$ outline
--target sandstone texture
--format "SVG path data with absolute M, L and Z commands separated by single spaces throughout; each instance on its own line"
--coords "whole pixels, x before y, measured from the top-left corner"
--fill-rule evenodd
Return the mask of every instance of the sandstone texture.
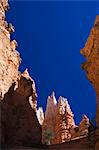
M 43 124 L 44 120 L 44 114 L 43 109 L 44 108 L 40 107 L 39 108 L 36 112 L 38 120 L 41 126 Z
M 60 143 L 68 141 L 71 139 L 71 135 L 70 130 L 71 128 L 75 127 L 75 123 L 73 118 L 73 114 L 68 103 L 67 99 L 64 98 L 60 96 L 58 102 L 58 106 L 56 116 L 55 132 L 55 143 Z
M 31 80 L 28 80 L 22 76 L 18 82 L 18 88 L 14 91 L 15 84 L 12 85 L 9 90 L 5 95 L 3 100 L 1 102 L 1 142 L 3 143 L 1 143 L 3 147 L 7 147 L 22 146 L 37 146 L 37 144 L 40 145 L 41 141 L 41 127 L 37 119 L 36 114 L 36 113 L 32 108 L 29 102 L 29 97 L 32 93 L 32 84 Z M 23 90 L 24 88 L 24 92 Z
M 85 55 L 86 61 L 82 66 L 82 67 L 86 72 L 88 80 L 91 82 L 96 92 L 96 124 L 97 128 L 96 133 L 96 150 L 98 150 L 99 148 L 99 15 L 97 15 L 96 18 L 94 25 L 91 31 L 87 41 L 84 48 L 81 50 L 81 54 Z
M 5 20 L 5 10 L 7 10 L 8 6 L 7 0 L 0 0 L 0 99 L 3 99 L 4 95 L 9 89 L 13 82 L 17 81 L 18 75 L 18 70 L 20 62 L 20 56 L 17 50 L 16 51 L 17 42 L 15 40 L 11 41 L 10 40 L 10 35 L 11 31 L 12 31 L 10 26 L 9 25 Z
M 36 101 L 37 96 L 35 84 L 34 80 L 31 78 L 29 74 L 27 69 L 22 73 L 18 71 L 19 65 L 21 60 L 20 55 L 16 49 L 17 45 L 17 44 L 16 40 L 10 40 L 10 35 L 13 31 L 14 33 L 14 28 L 11 23 L 9 25 L 7 22 L 5 18 L 5 11 L 9 8 L 7 0 L 0 0 L 0 133 L 1 149 L 5 149 L 7 148 L 14 147 L 13 148 L 18 146 L 33 147 L 41 145 L 42 133 L 41 126 L 38 121 L 36 114 L 37 108 L 37 99 Z
M 42 141 L 45 145 L 46 144 L 49 142 L 49 137 L 51 141 L 52 144 L 53 142 L 53 141 L 55 130 L 55 122 L 56 116 L 57 106 L 57 102 L 55 97 L 55 93 L 53 91 L 51 95 L 52 96 L 48 96 L 46 109 L 44 121 L 42 125 Z
M 49 144 L 47 145 L 53 144 L 57 144 L 65 142 L 70 142 L 68 141 L 79 139 L 83 137 L 87 137 L 89 133 L 88 128 L 89 130 L 90 123 L 88 117 L 85 115 L 84 114 L 82 120 L 79 125 L 79 126 L 76 125 L 74 120 L 74 116 L 72 112 L 69 104 L 66 98 L 60 96 L 58 100 L 58 105 L 57 103 L 54 92 L 53 92 L 51 96 L 48 96 L 47 105 L 45 115 L 44 121 L 42 125 L 42 142 L 45 144 Z
M 96 18 L 96 20 L 84 48 L 81 50 L 81 54 L 83 54 L 86 58 L 86 62 L 81 67 L 86 71 L 88 80 L 93 84 L 95 89 L 97 98 L 96 101 L 96 120 L 97 128 L 95 134 L 91 134 L 89 130 L 91 126 L 89 119 L 86 115 L 83 115 L 81 122 L 77 127 L 74 120 L 74 115 L 71 109 L 67 99 L 61 96 L 56 100 L 54 91 L 51 95 L 52 96 L 48 96 L 46 110 L 44 115 L 43 109 L 41 107 L 37 109 L 37 96 L 35 84 L 34 80 L 31 78 L 27 69 L 22 73 L 18 70 L 21 60 L 20 55 L 16 49 L 18 45 L 14 38 L 11 42 L 10 34 L 14 32 L 14 28 L 12 24 L 7 22 L 5 16 L 5 11 L 7 11 L 9 7 L 7 0 L 0 0 L 0 139 L 1 149 L 17 149 L 17 147 L 24 149 L 32 148 L 36 147 L 38 149 L 71 149 L 75 150 L 80 149 L 84 149 L 82 150 L 88 149 L 93 150 L 91 149 L 99 150 L 99 14 Z M 41 142 L 45 144 L 47 145 L 42 145 Z

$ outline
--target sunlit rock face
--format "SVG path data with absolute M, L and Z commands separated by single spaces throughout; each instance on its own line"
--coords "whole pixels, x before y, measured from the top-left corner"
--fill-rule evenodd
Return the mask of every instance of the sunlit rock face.
M 60 143 L 65 142 L 71 139 L 71 136 L 70 129 L 74 127 L 75 125 L 74 119 L 73 118 L 73 114 L 68 103 L 67 99 L 64 98 L 60 96 L 58 101 L 58 105 L 56 117 L 55 130 L 55 143 Z
M 90 135 L 89 130 L 90 125 L 89 118 L 85 115 L 83 115 L 82 119 L 79 125 L 80 126 L 74 126 L 74 127 L 70 129 L 71 137 L 72 140 L 78 139 L 82 137 L 87 137 L 88 135 L 89 133 Z
M 45 113 L 45 117 L 44 121 L 42 125 L 42 142 L 49 145 L 52 144 L 57 144 L 72 141 L 70 140 L 74 140 L 79 139 L 83 137 L 87 137 L 89 132 L 88 131 L 90 125 L 88 117 L 85 115 L 84 114 L 82 120 L 78 126 L 75 124 L 73 112 L 72 112 L 69 104 L 66 98 L 60 96 L 58 100 L 58 105 L 54 93 L 52 93 L 52 95 L 48 97 L 47 104 L 46 112 Z
M 55 122 L 56 116 L 57 106 L 57 102 L 55 97 L 55 93 L 53 91 L 51 96 L 48 96 L 46 109 L 44 121 L 42 127 L 42 142 L 46 144 L 48 143 L 47 138 L 46 138 L 48 134 L 51 134 L 51 137 L 52 139 L 52 135 L 54 138 L 55 128 Z M 53 143 L 53 141 L 51 138 L 52 143 Z
M 89 122 L 89 118 L 85 115 L 84 114 L 81 122 L 80 121 L 79 127 L 79 131 L 80 135 L 88 135 L 88 130 L 90 123 Z
M 40 124 L 41 125 L 43 125 L 44 119 L 44 114 L 42 106 L 41 108 L 40 106 L 36 112 L 37 117 Z
M 14 149 L 14 147 L 21 146 L 27 146 L 31 147 L 39 146 L 41 143 L 42 134 L 41 127 L 36 116 L 37 106 L 37 99 L 36 101 L 37 96 L 35 84 L 34 80 L 31 78 L 29 74 L 27 69 L 21 74 L 18 70 L 20 62 L 20 55 L 16 49 L 17 43 L 15 40 L 10 41 L 10 35 L 14 30 L 13 26 L 12 25 L 7 23 L 5 19 L 5 12 L 8 8 L 8 4 L 7 0 L 0 0 L 0 101 L 0 144 L 1 142 L 0 147 L 3 149 L 8 147 Z
M 15 40 L 11 41 L 10 40 L 10 33 L 9 28 L 12 32 L 11 28 L 11 24 L 9 27 L 9 25 L 5 20 L 5 10 L 7 10 L 8 6 L 8 4 L 6 0 L 1 0 L 0 3 L 0 99 L 3 99 L 4 95 L 8 90 L 12 84 L 12 83 L 16 81 L 18 77 L 18 71 L 20 60 L 20 56 L 17 50 L 16 51 L 17 42 Z
M 85 71 L 86 71 L 87 77 L 94 87 L 94 88 L 96 92 L 96 123 L 97 127 L 96 134 L 97 139 L 96 142 L 97 140 L 96 145 L 96 149 L 99 149 L 99 15 L 95 17 L 97 18 L 96 19 L 93 27 L 91 31 L 87 41 L 84 48 L 81 50 L 81 54 L 83 54 L 85 56 L 86 60 L 86 61 L 82 66 Z

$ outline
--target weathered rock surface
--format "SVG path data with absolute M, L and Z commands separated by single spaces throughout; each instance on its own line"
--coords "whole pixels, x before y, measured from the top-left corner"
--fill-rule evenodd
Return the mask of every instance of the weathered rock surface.
M 47 144 L 49 139 L 49 137 L 53 144 L 53 142 L 52 138 L 54 137 L 55 129 L 55 122 L 56 116 L 57 106 L 57 102 L 55 97 L 55 93 L 53 91 L 51 96 L 48 96 L 46 109 L 44 121 L 42 127 L 42 142 Z M 48 134 L 49 136 L 47 140 L 47 138 Z
M 0 107 L 1 111 L 0 115 L 0 138 L 2 150 L 3 148 L 18 147 L 38 147 L 41 143 L 41 137 L 43 142 L 43 143 L 50 144 L 56 144 L 65 142 L 64 144 L 49 146 L 48 149 L 62 149 L 66 148 L 71 149 L 93 149 L 94 147 L 93 137 L 90 138 L 88 135 L 89 134 L 88 129 L 90 125 L 88 117 L 84 115 L 81 122 L 77 127 L 73 118 L 73 114 L 71 110 L 67 100 L 61 96 L 58 101 L 58 106 L 55 96 L 54 92 L 48 98 L 47 106 L 45 114 L 45 120 L 44 117 L 43 110 L 41 109 L 37 110 L 37 103 L 36 99 L 37 95 L 34 80 L 30 76 L 27 69 L 21 74 L 18 70 L 19 66 L 21 60 L 20 55 L 16 49 L 18 43 L 14 40 L 10 41 L 10 33 L 14 32 L 14 28 L 12 24 L 8 24 L 5 18 L 5 11 L 9 8 L 7 0 L 0 0 L 0 101 Z M 84 48 L 80 51 L 86 58 L 86 62 L 81 66 L 86 70 L 88 79 L 90 80 L 96 90 L 97 100 L 96 105 L 97 103 L 96 120 L 97 124 L 96 137 L 96 150 L 99 150 L 99 16 L 97 16 L 94 26 L 92 29 L 89 37 Z M 41 129 L 41 125 L 42 123 L 42 131 Z
M 74 116 L 72 112 L 69 104 L 68 103 L 67 99 L 60 96 L 58 100 L 58 106 L 57 103 L 54 93 L 52 93 L 52 95 L 48 97 L 47 104 L 46 112 L 45 113 L 45 118 L 42 127 L 42 138 L 43 143 L 45 143 L 49 145 L 52 144 L 57 144 L 70 141 L 70 140 L 82 138 L 80 137 L 84 136 L 84 137 L 88 136 L 88 129 L 90 125 L 88 117 L 85 114 L 83 117 L 82 121 L 81 121 L 79 126 L 75 125 Z
M 13 84 L 9 90 L 5 95 L 3 100 L 1 102 L 1 136 L 2 146 L 10 147 L 19 146 L 36 146 L 41 144 L 41 127 L 38 121 L 36 116 L 36 112 L 34 111 L 30 105 L 29 100 L 29 96 L 33 93 L 32 88 L 32 81 L 29 79 L 28 81 L 25 77 L 21 76 L 20 79 L 19 81 L 18 79 L 18 88 L 14 91 L 15 84 Z
M 94 88 L 96 92 L 96 123 L 97 127 L 96 134 L 97 138 L 96 147 L 97 150 L 99 149 L 99 14 L 96 18 L 94 25 L 91 31 L 88 39 L 86 43 L 84 48 L 81 50 L 81 54 L 82 54 L 86 57 L 86 61 L 82 66 L 85 71 L 86 71 L 88 80 L 91 82 L 94 87 Z
M 58 102 L 58 106 L 56 116 L 55 131 L 55 137 L 54 141 L 55 140 L 54 142 L 56 143 L 60 143 L 68 141 L 71 139 L 70 129 L 74 127 L 75 125 L 74 119 L 73 118 L 73 114 L 68 103 L 67 99 L 64 98 L 60 96 Z
M 17 50 L 16 51 L 17 42 L 15 40 L 11 41 L 10 40 L 10 33 L 8 29 L 8 25 L 6 21 L 5 20 L 5 10 L 7 10 L 8 6 L 7 0 L 1 0 L 0 3 L 0 98 L 1 100 L 4 96 L 4 95 L 9 89 L 12 84 L 12 83 L 16 81 L 18 76 L 18 70 L 20 62 L 20 56 Z
M 79 137 L 85 136 L 85 137 L 89 136 L 90 132 L 89 134 L 89 127 L 91 126 L 89 120 L 89 118 L 85 115 L 83 115 L 83 117 L 79 125 L 80 126 L 76 126 L 70 129 L 71 137 L 71 139 L 76 139 L 77 137 L 81 138 Z
M 42 124 L 43 126 L 44 118 L 44 114 L 42 106 L 41 108 L 40 106 L 36 112 L 38 120 L 41 126 Z
M 35 84 L 34 80 L 31 78 L 28 72 L 28 69 L 26 69 L 22 74 L 22 76 L 26 78 L 27 80 L 31 80 L 32 82 L 32 93 L 29 98 L 29 102 L 31 106 L 35 111 L 36 113 L 37 109 L 37 99 L 36 101 L 37 96 Z
M 20 55 L 16 49 L 17 44 L 16 40 L 10 41 L 10 35 L 14 30 L 13 26 L 12 25 L 7 23 L 5 19 L 5 10 L 7 10 L 8 6 L 8 1 L 6 0 L 0 0 L 0 101 L 0 121 L 0 139 L 1 143 L 0 145 L 1 149 L 9 147 L 26 146 L 32 147 L 36 146 L 38 147 L 41 143 L 42 134 L 41 127 L 36 116 L 37 105 L 37 101 L 36 99 L 37 95 L 34 81 L 30 76 L 27 70 L 27 69 L 21 74 L 18 70 L 20 62 Z

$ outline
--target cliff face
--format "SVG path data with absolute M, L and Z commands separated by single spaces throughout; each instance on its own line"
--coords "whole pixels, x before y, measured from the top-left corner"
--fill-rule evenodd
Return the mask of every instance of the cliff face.
M 34 80 L 30 77 L 30 75 L 29 76 L 28 69 L 25 70 L 21 75 L 26 78 L 27 80 L 30 80 L 32 82 L 32 89 L 31 90 L 32 90 L 32 92 L 31 95 L 29 96 L 29 102 L 33 110 L 34 109 L 35 112 L 37 111 L 37 101 L 36 98 L 37 98 L 36 87 L 35 87 L 35 83 Z M 26 91 L 24 91 L 25 88 L 23 88 L 23 91 L 21 91 L 21 95 L 22 93 L 25 94 L 26 93 Z M 27 82 L 27 84 L 29 83 Z M 21 87 L 21 84 L 20 84 Z M 27 90 L 27 88 L 26 89 Z M 31 87 L 30 87 L 31 88 Z M 22 89 L 22 88 L 21 88 Z
M 0 101 L 0 116 L 0 129 L 1 147 L 3 148 L 7 147 L 24 146 L 31 146 L 40 145 L 42 136 L 41 131 L 41 127 L 36 116 L 37 105 L 37 101 L 36 99 L 37 95 L 36 92 L 35 83 L 33 79 L 30 76 L 27 70 L 27 69 L 21 74 L 18 70 L 20 62 L 20 56 L 17 50 L 16 49 L 17 44 L 16 40 L 10 41 L 10 35 L 14 30 L 13 26 L 12 25 L 7 23 L 5 19 L 5 10 L 7 10 L 8 6 L 8 1 L 6 0 L 0 0 Z
M 5 11 L 9 8 L 7 0 L 0 0 L 0 110 L 0 121 L 0 138 L 2 150 L 4 148 L 12 148 L 20 146 L 24 147 L 38 147 L 41 143 L 41 138 L 43 143 L 50 144 L 59 144 L 61 145 L 51 146 L 47 148 L 68 148 L 77 149 L 75 148 L 83 149 L 90 148 L 90 141 L 88 135 L 88 129 L 90 125 L 88 117 L 84 115 L 81 122 L 80 122 L 79 126 L 75 126 L 74 116 L 68 103 L 67 99 L 60 97 L 57 103 L 54 92 L 48 98 L 46 110 L 45 115 L 45 119 L 42 109 L 37 110 L 37 99 L 36 101 L 37 95 L 34 80 L 30 76 L 27 69 L 21 74 L 18 70 L 21 58 L 20 59 L 20 55 L 16 49 L 17 43 L 15 40 L 11 41 L 10 38 L 10 34 L 15 31 L 11 23 L 9 25 L 5 19 Z M 89 37 L 84 48 L 80 51 L 86 58 L 86 62 L 81 66 L 86 70 L 88 79 L 90 80 L 94 87 L 96 91 L 97 98 L 96 105 L 97 103 L 96 118 L 97 125 L 96 136 L 96 150 L 99 150 L 99 16 L 97 16 L 94 26 L 92 29 Z M 95 147 L 93 142 L 91 147 L 91 148 Z M 42 124 L 42 129 L 40 128 Z M 64 142 L 66 142 L 63 144 L 60 144 Z
M 88 39 L 86 43 L 84 48 L 81 50 L 81 54 L 83 54 L 85 56 L 86 60 L 86 61 L 82 66 L 83 68 L 86 72 L 88 80 L 91 82 L 94 87 L 94 88 L 96 92 L 96 126 L 97 124 L 96 137 L 97 137 L 96 140 L 96 149 L 99 149 L 99 14 L 96 18 L 94 25 L 91 31 Z
M 14 91 L 15 84 L 12 85 L 9 90 L 5 95 L 3 100 L 1 102 L 1 132 L 2 146 L 14 147 L 17 146 L 34 146 L 37 144 L 39 144 L 40 146 L 41 140 L 41 128 L 36 116 L 36 112 L 34 111 L 30 105 L 29 101 L 29 97 L 32 93 L 32 84 L 31 80 L 28 80 L 22 76 L 18 82 L 19 87 L 15 90 Z
M 8 4 L 6 0 L 0 0 L 0 96 L 1 100 L 4 96 L 4 95 L 8 90 L 12 84 L 12 83 L 16 81 L 18 76 L 18 71 L 20 60 L 20 56 L 17 50 L 16 51 L 17 42 L 15 40 L 11 41 L 10 40 L 10 33 L 14 31 L 13 27 L 12 25 L 7 23 L 5 20 L 5 10 L 7 10 L 8 6 Z
M 72 112 L 69 104 L 68 103 L 67 99 L 60 96 L 58 100 L 58 105 L 54 94 L 53 92 L 52 95 L 48 97 L 47 104 L 46 112 L 45 113 L 45 117 L 44 121 L 42 125 L 42 142 L 48 144 L 48 145 L 53 144 L 57 144 L 70 141 L 73 140 L 79 139 L 83 137 L 87 137 L 88 135 L 88 129 L 90 125 L 89 120 L 87 117 L 87 116 L 84 115 L 81 122 L 80 122 L 79 126 L 75 125 L 74 116 Z

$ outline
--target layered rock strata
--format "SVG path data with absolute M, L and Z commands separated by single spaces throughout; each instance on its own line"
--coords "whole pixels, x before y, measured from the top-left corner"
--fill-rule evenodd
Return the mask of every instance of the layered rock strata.
M 64 98 L 60 96 L 58 102 L 58 106 L 56 116 L 55 131 L 55 143 L 60 143 L 68 141 L 71 139 L 70 129 L 74 127 L 75 125 L 74 119 L 73 118 L 73 114 L 68 103 L 67 99 Z
M 86 72 L 88 80 L 91 82 L 96 92 L 96 124 L 97 128 L 96 133 L 96 149 L 98 150 L 99 148 L 99 14 L 96 18 L 94 25 L 91 31 L 87 41 L 84 48 L 81 50 L 81 54 L 85 56 L 86 60 L 86 61 L 87 62 L 83 63 L 82 67 Z

